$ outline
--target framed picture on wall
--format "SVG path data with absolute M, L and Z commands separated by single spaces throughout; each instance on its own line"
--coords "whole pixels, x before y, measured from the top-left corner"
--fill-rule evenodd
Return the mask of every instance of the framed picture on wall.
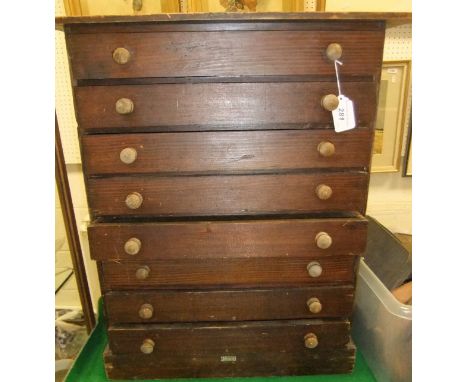
M 403 160 L 403 162 L 402 175 L 406 177 L 411 176 L 412 176 L 412 118 L 410 114 L 407 139 L 405 154 Z
M 409 104 L 408 99 L 411 77 L 411 65 L 410 61 L 392 61 L 383 63 L 378 101 L 378 108 L 376 121 L 371 170 L 373 172 L 394 172 L 399 170 L 400 166 L 402 147 L 402 140 L 406 119 L 406 115 Z

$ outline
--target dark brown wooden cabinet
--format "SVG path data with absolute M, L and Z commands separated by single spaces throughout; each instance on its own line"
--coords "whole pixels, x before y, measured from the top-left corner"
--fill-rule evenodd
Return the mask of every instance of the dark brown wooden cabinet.
M 93 221 L 89 228 L 91 256 L 97 260 L 108 326 L 109 346 L 104 355 L 107 375 L 116 379 L 290 375 L 352 372 L 356 351 L 350 337 L 350 317 L 353 304 L 358 257 L 365 249 L 367 224 L 365 219 L 370 159 L 386 19 L 399 15 L 313 13 L 309 14 L 233 14 L 66 18 L 57 20 L 66 32 L 88 200 Z M 334 62 L 330 57 L 338 52 L 341 61 L 341 88 L 355 103 L 357 128 L 343 133 L 334 132 L 331 112 L 322 105 L 324 95 L 337 94 Z

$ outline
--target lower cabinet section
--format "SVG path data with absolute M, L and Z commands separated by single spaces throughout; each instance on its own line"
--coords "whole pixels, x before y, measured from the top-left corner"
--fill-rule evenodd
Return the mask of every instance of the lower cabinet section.
M 314 320 L 264 321 L 228 323 L 196 323 L 133 325 L 110 326 L 108 331 L 109 339 L 109 348 L 104 355 L 106 371 L 110 379 L 141 379 L 164 378 L 266 376 L 322 374 L 329 373 L 350 373 L 354 367 L 355 349 L 349 337 L 350 325 L 348 320 Z

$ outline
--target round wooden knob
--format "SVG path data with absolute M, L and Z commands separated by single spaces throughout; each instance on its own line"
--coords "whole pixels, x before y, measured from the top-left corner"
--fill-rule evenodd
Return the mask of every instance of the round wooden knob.
M 147 266 L 143 266 L 139 268 L 138 268 L 135 274 L 136 278 L 139 280 L 143 280 L 149 277 L 150 268 Z
M 318 298 L 312 297 L 307 301 L 307 305 L 309 309 L 310 312 L 316 314 L 322 311 L 322 305 Z
M 141 205 L 143 201 L 143 199 L 142 195 L 137 192 L 134 192 L 126 196 L 125 202 L 126 206 L 131 209 L 138 209 Z
M 335 154 L 335 147 L 333 143 L 324 141 L 325 142 L 320 142 L 318 146 L 317 145 L 317 149 L 320 155 L 324 157 L 329 157 Z
M 304 338 L 304 344 L 306 348 L 313 349 L 317 347 L 318 345 L 318 340 L 317 336 L 313 333 L 308 333 Z
M 307 270 L 310 276 L 314 278 L 319 277 L 322 273 L 322 268 L 319 262 L 313 261 L 315 262 L 310 262 L 307 266 Z
M 329 248 L 332 244 L 332 239 L 330 235 L 328 233 L 324 232 L 319 232 L 316 236 L 315 240 L 316 242 L 317 247 L 321 249 L 325 249 Z
M 116 101 L 115 108 L 116 112 L 122 115 L 130 114 L 134 111 L 134 106 L 133 101 L 127 98 L 121 98 Z
M 153 340 L 149 339 L 145 339 L 140 347 L 141 352 L 145 354 L 150 354 L 153 352 L 155 344 Z
M 127 240 L 124 246 L 124 249 L 126 253 L 130 255 L 134 255 L 138 254 L 141 248 L 141 241 L 137 238 L 129 238 L 131 239 Z
M 329 199 L 332 195 L 332 190 L 330 186 L 322 184 L 321 184 L 317 186 L 315 191 L 318 198 L 322 200 L 326 200 Z
M 322 106 L 325 110 L 332 111 L 336 109 L 337 108 L 339 104 L 339 100 L 337 96 L 333 94 L 328 94 L 323 97 L 321 101 Z
M 126 164 L 130 164 L 134 162 L 137 158 L 137 150 L 133 148 L 124 148 L 120 153 L 120 161 Z
M 326 54 L 329 60 L 334 61 L 340 59 L 343 51 L 341 45 L 337 43 L 333 43 L 329 44 L 326 50 Z
M 114 50 L 112 55 L 113 59 L 117 64 L 121 64 L 122 65 L 127 63 L 130 59 L 130 53 L 127 49 L 120 47 Z
M 139 317 L 143 319 L 149 319 L 153 316 L 153 312 L 154 310 L 152 305 L 146 303 L 142 305 L 141 306 L 139 310 Z

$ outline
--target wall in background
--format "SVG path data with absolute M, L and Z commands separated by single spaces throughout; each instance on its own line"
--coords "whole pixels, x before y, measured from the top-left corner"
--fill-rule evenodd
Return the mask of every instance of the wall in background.
M 377 219 L 391 231 L 396 232 L 410 234 L 412 233 L 412 211 L 411 207 L 412 195 L 412 177 L 402 177 L 401 171 L 390 173 L 372 173 L 370 181 L 367 213 Z M 386 32 L 383 61 L 404 61 L 412 59 L 412 25 L 408 24 L 390 28 L 387 28 Z M 404 125 L 401 156 L 405 155 L 406 142 L 408 135 L 408 130 L 410 114 L 412 92 L 410 87 L 408 94 L 409 98 L 406 113 L 406 120 Z M 330 2 L 327 0 L 327 8 Z M 409 2 L 410 9 L 411 11 L 411 3 Z M 403 163 L 402 159 L 399 163 Z
M 402 177 L 400 172 L 392 173 L 372 173 L 370 179 L 367 214 L 375 218 L 391 231 L 408 234 L 412 234 L 412 182 L 411 177 Z
M 339 0 L 326 0 L 326 11 L 335 12 L 349 12 L 353 11 L 358 12 L 360 11 L 365 12 L 412 12 L 412 0 Z

